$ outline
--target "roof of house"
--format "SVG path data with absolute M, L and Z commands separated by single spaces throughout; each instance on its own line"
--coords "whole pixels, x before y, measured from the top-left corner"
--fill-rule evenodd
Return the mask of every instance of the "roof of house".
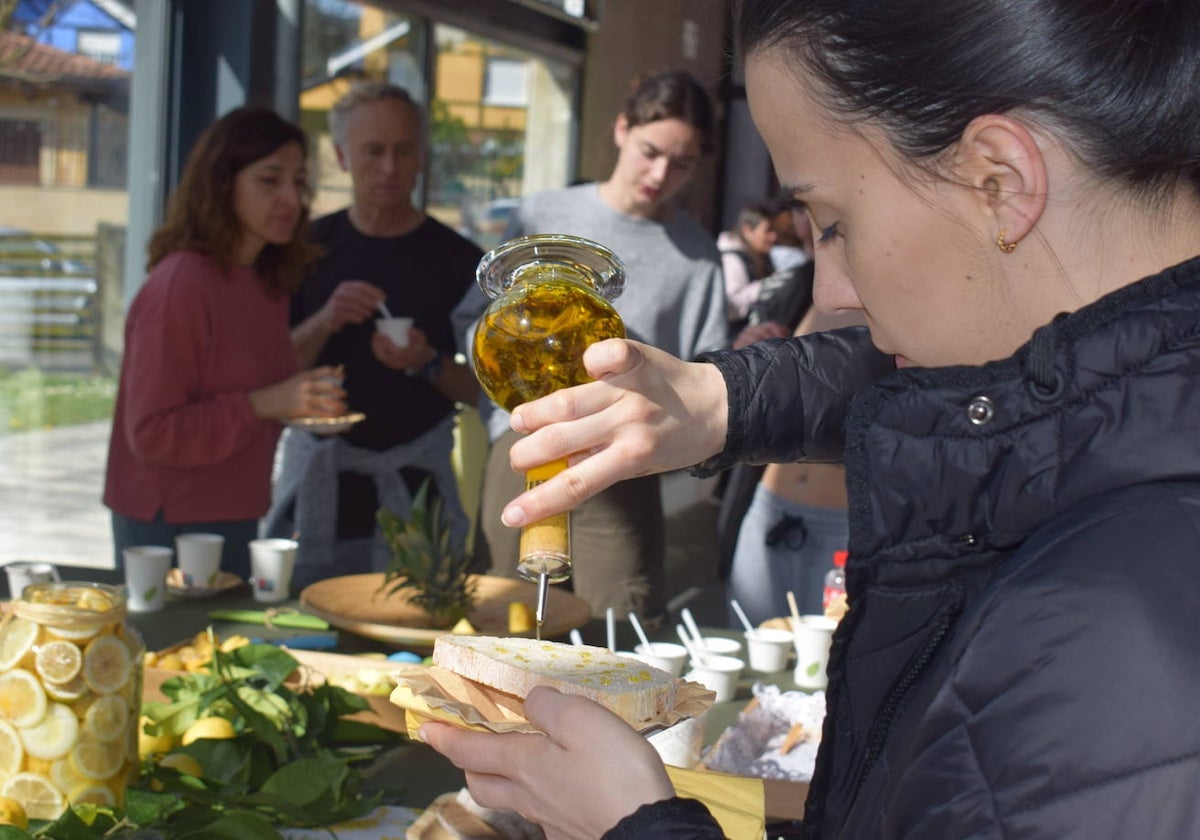
M 30 38 L 11 31 L 0 31 L 0 77 L 35 84 L 74 82 L 90 82 L 106 80 L 127 79 L 130 74 L 122 69 L 79 54 L 66 52 L 50 46 L 38 43 Z

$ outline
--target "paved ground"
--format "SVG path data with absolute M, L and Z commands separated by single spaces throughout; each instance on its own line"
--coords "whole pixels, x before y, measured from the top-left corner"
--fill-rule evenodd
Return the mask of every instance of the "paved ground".
M 76 426 L 0 435 L 0 565 L 14 560 L 43 560 L 58 564 L 104 568 L 113 568 L 113 552 L 108 512 L 101 502 L 110 422 L 99 422 Z
M 110 426 L 106 421 L 71 427 L 0 435 L 0 565 L 15 560 L 42 560 L 64 565 L 113 568 L 112 547 L 108 510 L 100 503 Z M 726 619 L 723 591 L 715 579 L 716 508 L 705 499 L 712 482 L 699 482 L 683 473 L 664 477 L 664 501 L 668 516 L 667 568 L 673 619 L 681 606 L 689 606 L 702 624 L 725 625 Z

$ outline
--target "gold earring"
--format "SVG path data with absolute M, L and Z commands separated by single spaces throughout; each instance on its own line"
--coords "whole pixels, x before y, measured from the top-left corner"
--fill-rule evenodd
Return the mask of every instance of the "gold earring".
M 998 234 L 995 241 L 998 248 L 1003 254 L 1011 254 L 1017 247 L 1017 242 L 1007 242 L 1005 238 L 1006 231 L 1002 229 Z

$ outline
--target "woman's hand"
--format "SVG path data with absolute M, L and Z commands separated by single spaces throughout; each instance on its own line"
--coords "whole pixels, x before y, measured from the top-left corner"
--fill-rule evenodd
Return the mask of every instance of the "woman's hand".
M 248 397 L 255 412 L 259 417 L 272 419 L 285 420 L 300 417 L 335 417 L 346 413 L 345 397 L 346 393 L 341 386 L 342 372 L 339 367 L 323 366 L 301 372 L 277 384 L 249 393 Z
M 421 737 L 464 771 L 472 797 L 482 806 L 513 811 L 542 826 L 550 840 L 596 839 L 640 806 L 674 796 L 674 790 L 656 750 L 622 719 L 590 700 L 539 687 L 530 692 L 524 704 L 527 719 L 544 734 L 513 733 L 499 734 L 468 731 L 444 724 L 428 723 L 421 727 Z
M 589 374 L 598 381 L 566 389 L 517 407 L 512 416 L 512 429 L 531 433 L 512 447 L 509 460 L 514 470 L 522 472 L 562 457 L 570 457 L 571 467 L 509 502 L 502 515 L 503 523 L 514 528 L 572 508 L 620 480 L 691 466 L 715 454 L 724 447 L 727 422 L 727 393 L 723 376 L 713 364 L 684 362 L 651 346 L 624 339 L 612 339 L 589 346 L 582 359 Z

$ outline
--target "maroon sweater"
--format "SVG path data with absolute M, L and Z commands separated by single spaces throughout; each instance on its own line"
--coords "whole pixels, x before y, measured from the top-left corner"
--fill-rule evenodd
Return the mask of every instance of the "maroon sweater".
M 148 522 L 161 510 L 167 522 L 177 523 L 258 519 L 269 505 L 271 464 L 281 428 L 280 422 L 256 417 L 247 393 L 283 381 L 298 370 L 289 332 L 287 299 L 269 297 L 253 269 L 238 267 L 225 274 L 212 259 L 193 252 L 176 252 L 157 264 L 132 304 L 126 320 L 125 349 L 112 432 L 103 501 L 112 511 Z

